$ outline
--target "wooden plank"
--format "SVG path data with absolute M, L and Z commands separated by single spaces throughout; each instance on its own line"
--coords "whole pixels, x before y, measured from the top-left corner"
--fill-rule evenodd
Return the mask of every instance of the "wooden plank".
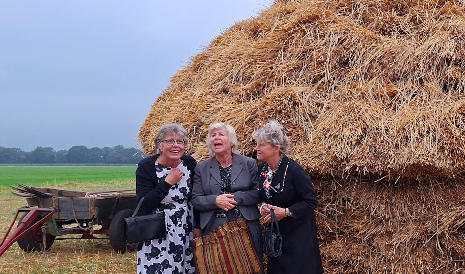
M 58 203 L 59 215 L 58 219 L 70 220 L 89 219 L 93 219 L 93 212 L 90 211 L 91 208 L 93 208 L 90 204 L 93 199 L 74 197 L 58 197 L 57 199 Z
M 108 193 L 109 195 L 127 192 L 134 192 L 135 194 L 135 189 L 123 189 L 101 190 L 91 190 L 87 191 L 73 190 L 68 190 L 49 188 L 33 188 L 39 191 L 44 192 L 53 196 L 68 197 L 83 197 L 91 195 L 102 194 L 106 194 Z

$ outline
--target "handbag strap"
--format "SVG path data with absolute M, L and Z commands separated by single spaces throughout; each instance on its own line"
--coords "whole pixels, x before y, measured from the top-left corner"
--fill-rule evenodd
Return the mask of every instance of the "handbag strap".
M 143 201 L 144 201 L 145 197 L 146 196 L 142 197 L 138 203 L 138 204 L 135 210 L 134 211 L 133 215 L 131 216 L 133 217 L 137 216 L 139 210 Z
M 271 220 L 271 227 L 270 227 L 273 232 L 274 228 L 272 227 L 276 226 L 276 229 L 280 234 L 279 227 L 276 215 L 275 214 L 273 209 L 270 210 Z

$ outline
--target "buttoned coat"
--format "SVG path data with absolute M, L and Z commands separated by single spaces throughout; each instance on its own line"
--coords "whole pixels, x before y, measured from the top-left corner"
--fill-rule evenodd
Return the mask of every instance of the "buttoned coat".
M 238 208 L 245 219 L 250 221 L 260 219 L 260 214 L 257 205 L 261 200 L 258 190 L 258 168 L 255 160 L 251 158 L 236 154 L 233 154 L 233 161 L 231 175 L 231 189 Z M 195 169 L 194 180 L 192 195 L 192 201 L 194 208 L 200 211 L 200 226 L 203 230 L 211 220 L 213 215 L 219 208 L 216 203 L 216 197 L 221 194 L 221 179 L 220 175 L 219 164 L 215 156 L 198 164 Z

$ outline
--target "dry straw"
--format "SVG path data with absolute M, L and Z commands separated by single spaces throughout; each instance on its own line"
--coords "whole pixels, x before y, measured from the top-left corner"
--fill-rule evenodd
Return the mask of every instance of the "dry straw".
M 324 266 L 328 273 L 452 273 L 465 271 L 465 239 L 463 235 L 465 219 L 465 132 L 465 16 L 464 1 L 378 0 L 349 1 L 279 0 L 255 18 L 237 23 L 217 38 L 171 79 L 171 86 L 157 99 L 140 131 L 139 137 L 144 151 L 149 154 L 155 153 L 153 142 L 155 132 L 163 123 L 178 122 L 188 129 L 192 143 L 189 152 L 198 160 L 208 158 L 205 143 L 208 126 L 215 122 L 227 122 L 236 128 L 243 155 L 252 155 L 254 147 L 251 133 L 270 119 L 275 119 L 284 124 L 292 142 L 292 157 L 302 164 L 314 178 L 320 204 L 317 214 Z

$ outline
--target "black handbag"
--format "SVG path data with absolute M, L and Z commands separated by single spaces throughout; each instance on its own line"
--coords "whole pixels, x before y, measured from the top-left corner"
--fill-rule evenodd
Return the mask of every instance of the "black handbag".
M 137 214 L 143 201 L 145 197 L 143 197 L 139 202 L 132 216 L 132 217 L 125 218 L 126 237 L 126 241 L 128 244 L 141 242 L 154 239 L 163 238 L 166 236 L 166 231 L 165 216 L 164 212 L 157 213 L 148 215 L 137 216 Z
M 280 233 L 277 219 L 274 210 L 270 210 L 271 220 L 270 225 L 265 230 L 263 238 L 264 242 L 263 243 L 264 254 L 268 256 L 269 257 L 277 257 L 282 254 L 282 237 Z

